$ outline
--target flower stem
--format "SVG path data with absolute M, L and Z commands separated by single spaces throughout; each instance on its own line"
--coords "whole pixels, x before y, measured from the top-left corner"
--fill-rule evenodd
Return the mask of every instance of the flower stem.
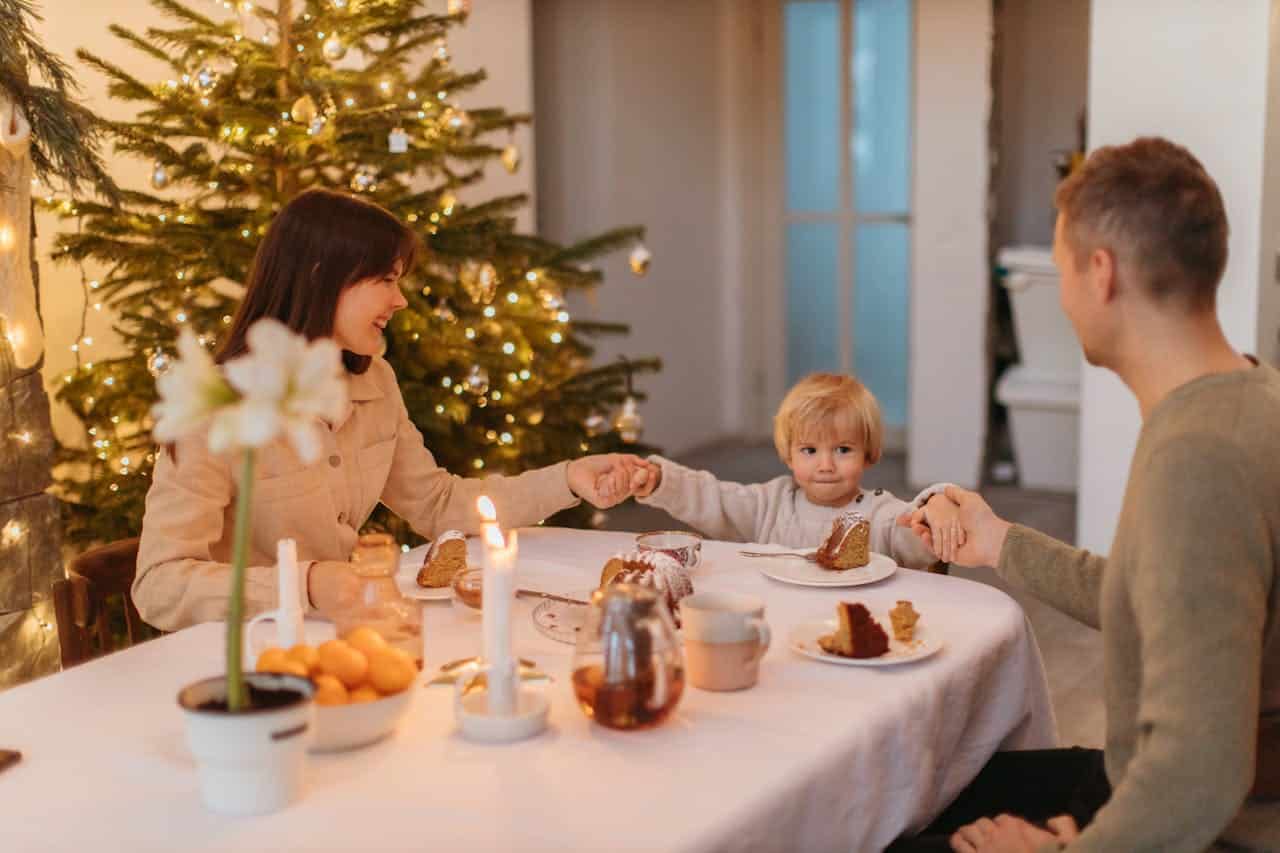
M 227 618 L 227 657 L 226 666 L 228 711 L 237 712 L 247 708 L 248 702 L 242 667 L 243 604 L 249 532 L 254 463 L 254 452 L 252 448 L 245 448 L 239 481 L 232 558 L 232 585 Z

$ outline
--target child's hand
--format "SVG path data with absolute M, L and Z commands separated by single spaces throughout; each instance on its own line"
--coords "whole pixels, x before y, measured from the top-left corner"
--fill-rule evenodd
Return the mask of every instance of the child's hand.
M 639 464 L 632 466 L 631 478 L 630 483 L 632 495 L 636 497 L 648 497 L 655 491 L 661 481 L 662 471 L 661 466 L 644 460 L 638 460 Z
M 924 509 L 925 520 L 932 533 L 932 547 L 935 554 L 939 559 L 949 563 L 956 560 L 959 549 L 965 544 L 967 537 L 966 532 L 960 523 L 959 508 L 944 495 L 940 494 L 931 497 Z

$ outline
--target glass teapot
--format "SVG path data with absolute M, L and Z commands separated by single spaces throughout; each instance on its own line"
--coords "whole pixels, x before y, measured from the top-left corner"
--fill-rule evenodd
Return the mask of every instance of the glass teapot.
M 685 678 L 682 652 L 670 614 L 664 602 L 652 588 L 635 584 L 617 583 L 593 591 L 585 624 L 579 634 L 572 662 L 572 680 L 576 698 L 585 714 L 604 726 L 617 729 L 632 729 L 656 726 L 670 716 L 681 698 Z
M 406 652 L 421 664 L 423 654 L 421 602 L 402 595 L 396 580 L 400 552 L 393 538 L 384 532 L 360 535 L 350 560 L 357 582 L 355 597 L 346 599 L 330 615 L 340 636 L 359 626 L 369 626 L 378 631 L 389 644 Z

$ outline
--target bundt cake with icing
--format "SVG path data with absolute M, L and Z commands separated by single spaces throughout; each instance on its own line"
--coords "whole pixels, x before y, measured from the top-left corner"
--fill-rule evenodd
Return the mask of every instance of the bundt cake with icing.
M 833 522 L 830 533 L 815 553 L 814 558 L 817 564 L 828 570 L 844 570 L 868 565 L 870 558 L 870 523 L 860 512 L 848 511 L 840 514 Z

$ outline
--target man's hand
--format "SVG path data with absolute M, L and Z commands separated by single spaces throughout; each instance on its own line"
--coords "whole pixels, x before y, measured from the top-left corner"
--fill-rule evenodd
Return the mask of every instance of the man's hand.
M 937 558 L 948 563 L 955 562 L 959 548 L 966 542 L 966 533 L 960 522 L 959 508 L 943 494 L 934 494 L 922 509 L 926 529 L 932 537 L 932 548 Z
M 1045 843 L 1064 844 L 1075 839 L 1078 833 L 1074 820 L 1068 814 L 1049 820 L 1049 830 L 1042 829 L 1018 817 L 1005 814 L 994 819 L 983 818 L 958 830 L 950 839 L 952 849 L 958 853 L 1033 853 Z
M 997 565 L 1010 524 L 997 516 L 983 498 L 974 492 L 949 485 L 945 491 L 945 497 L 955 504 L 960 524 L 965 533 L 964 542 L 954 549 L 952 562 L 969 567 L 989 566 L 993 567 Z M 933 552 L 943 560 L 934 530 L 930 530 L 925 508 L 899 516 L 897 524 L 911 528 Z
M 606 509 L 616 505 L 631 496 L 634 482 L 642 483 L 651 476 L 650 470 L 655 467 L 636 455 L 615 453 L 587 456 L 569 462 L 567 477 L 570 489 L 578 496 L 600 509 Z

